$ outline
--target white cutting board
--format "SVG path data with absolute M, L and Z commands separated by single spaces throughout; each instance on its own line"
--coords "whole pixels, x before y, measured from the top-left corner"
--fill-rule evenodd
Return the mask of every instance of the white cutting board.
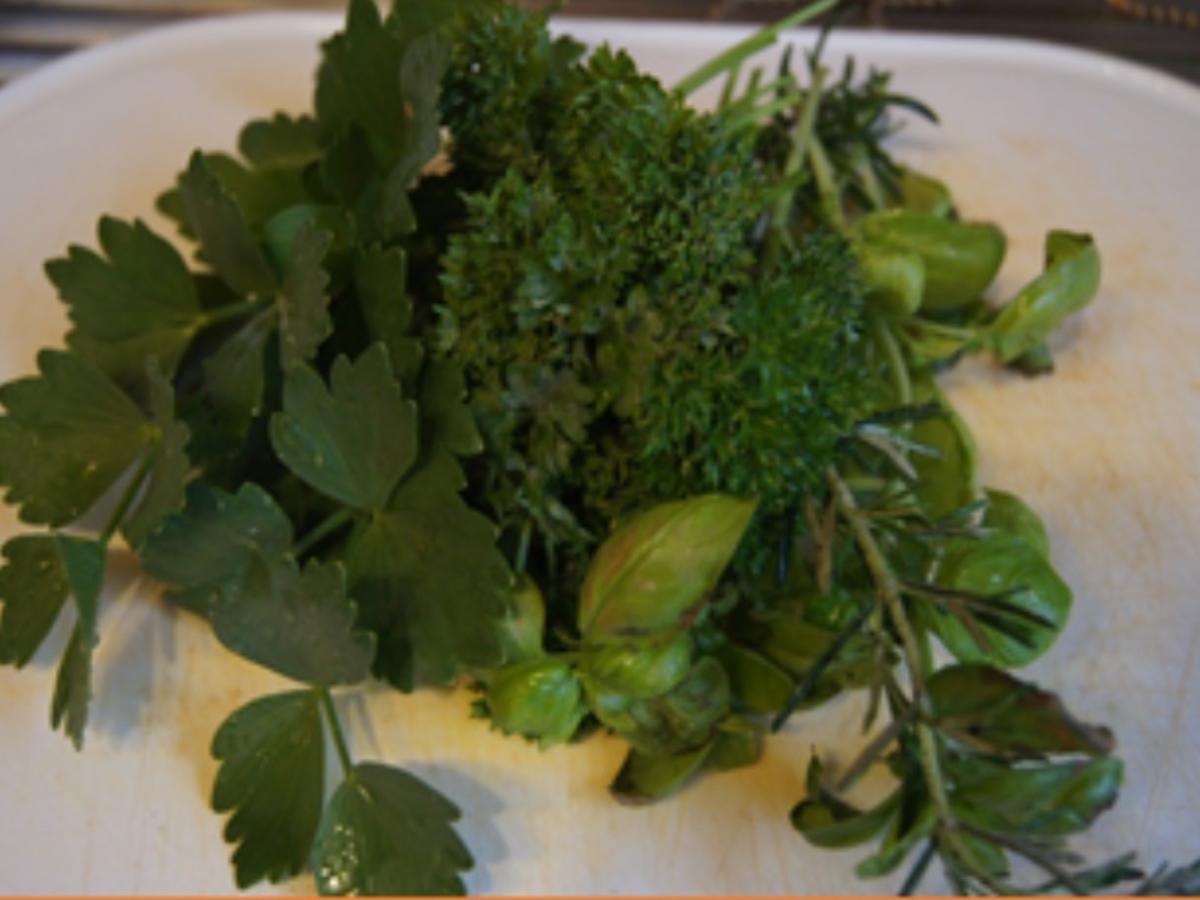
M 1000 221 L 1012 241 L 1000 295 L 1037 273 L 1046 227 L 1094 231 L 1105 261 L 1104 287 L 1096 304 L 1054 340 L 1059 369 L 1052 378 L 1030 381 L 975 364 L 948 380 L 980 443 L 984 480 L 1021 493 L 1043 513 L 1053 538 L 1055 559 L 1077 596 L 1074 617 L 1056 649 L 1030 670 L 1043 684 L 1061 690 L 1080 716 L 1114 725 L 1128 769 L 1123 799 L 1079 845 L 1096 855 L 1137 847 L 1151 863 L 1200 853 L 1200 776 L 1194 761 L 1200 738 L 1199 599 L 1200 452 L 1200 181 L 1200 90 L 1107 58 L 1028 43 L 844 33 L 833 48 L 897 72 L 896 87 L 927 100 L 943 115 L 943 128 L 912 127 L 898 143 L 907 158 L 950 182 L 966 215 Z M 860 707 L 853 697 L 795 719 L 756 768 L 707 778 L 672 801 L 647 809 L 619 808 L 604 792 L 624 749 L 607 737 L 543 753 L 467 718 L 466 692 L 400 695 L 377 688 L 343 702 L 355 755 L 410 766 L 465 810 L 461 828 L 479 863 L 467 882 L 476 893 L 841 893 L 894 891 L 895 881 L 860 883 L 850 872 L 860 854 L 809 849 L 787 826 L 811 745 L 833 747 L 844 762 L 861 742 L 851 728 Z M 0 891 L 28 893 L 226 893 L 233 887 L 219 820 L 205 805 L 215 770 L 207 745 L 216 726 L 235 707 L 283 682 L 225 652 L 201 624 L 165 609 L 126 561 L 115 564 L 102 612 L 92 720 L 82 756 L 47 727 L 53 668 L 66 636 L 60 627 L 26 671 L 0 670 Z M 307 109 L 317 39 L 336 27 L 332 17 L 297 15 L 192 23 L 80 55 L 0 92 L 0 378 L 31 371 L 35 349 L 60 343 L 65 321 L 40 266 L 72 241 L 91 243 L 100 212 L 154 217 L 151 202 L 195 147 L 230 148 L 241 122 L 266 112 Z M 564 25 L 587 41 L 610 39 L 670 81 L 747 32 L 738 28 L 577 22 Z M 0 538 L 17 532 L 13 511 L 1 511 Z M 313 891 L 312 880 L 300 879 L 282 890 Z

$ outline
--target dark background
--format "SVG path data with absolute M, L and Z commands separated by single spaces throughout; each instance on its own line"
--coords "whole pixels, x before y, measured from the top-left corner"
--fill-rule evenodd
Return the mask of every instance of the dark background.
M 860 0 L 844 17 L 848 24 L 871 28 L 1023 36 L 1087 47 L 1139 61 L 1200 84 L 1200 0 L 927 0 Z M 345 0 L 0 0 L 0 83 L 15 78 L 74 47 L 97 43 L 154 24 L 196 15 L 265 8 L 341 8 Z M 799 5 L 791 0 L 569 0 L 565 10 L 570 15 L 686 20 L 735 21 L 771 21 Z M 546 0 L 523 0 L 540 6 Z

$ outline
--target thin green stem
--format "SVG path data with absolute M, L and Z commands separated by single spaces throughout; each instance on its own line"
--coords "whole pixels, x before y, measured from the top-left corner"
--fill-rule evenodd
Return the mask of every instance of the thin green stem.
M 751 97 L 755 96 L 759 88 L 763 75 L 762 68 L 756 67 L 751 73 L 748 82 L 745 94 L 738 102 L 740 103 L 745 101 L 746 97 Z
M 840 777 L 834 788 L 839 794 L 848 791 L 872 766 L 910 723 L 907 717 L 896 717 L 870 741 L 855 760 Z
M 840 192 L 837 186 L 834 170 L 821 142 L 813 135 L 809 145 L 809 159 L 818 191 L 821 209 L 827 225 L 840 231 L 845 231 L 845 221 Z
M 1004 834 L 996 833 L 966 825 L 965 829 L 978 837 L 1000 845 L 1011 851 L 1023 856 L 1053 877 L 1057 882 L 1077 896 L 1086 896 L 1090 892 L 1077 881 L 1073 875 L 1061 866 L 1048 854 L 1041 849 L 1024 841 L 1012 838 Z
M 522 527 L 520 534 L 514 567 L 516 574 L 524 573 L 527 567 L 532 537 L 532 523 L 526 522 Z
M 871 316 L 871 327 L 878 344 L 883 351 L 897 396 L 899 405 L 906 406 L 914 402 L 910 375 L 898 342 L 889 324 L 878 316 Z
M 869 161 L 864 157 L 860 156 L 853 167 L 858 179 L 859 185 L 874 209 L 882 209 L 887 205 L 881 185 Z
M 957 819 L 952 810 L 942 772 L 935 733 L 928 723 L 929 712 L 928 699 L 923 686 L 923 659 L 919 643 L 908 619 L 901 594 L 900 584 L 887 562 L 871 531 L 869 523 L 858 508 L 851 491 L 835 470 L 830 469 L 827 477 L 840 513 L 850 527 L 875 584 L 878 596 L 900 640 L 901 647 L 912 685 L 913 703 L 916 720 L 915 728 L 922 771 L 931 802 L 946 832 L 945 839 L 966 862 L 975 861 L 975 856 L 955 832 Z
M 316 526 L 297 542 L 293 550 L 293 555 L 298 558 L 303 556 L 317 546 L 324 540 L 345 526 L 354 519 L 354 511 L 344 508 L 334 512 Z
M 726 119 L 726 127 L 730 130 L 735 132 L 755 125 L 762 120 L 768 119 L 779 113 L 792 108 L 797 104 L 801 96 L 797 91 L 783 96 L 757 107 L 749 107 L 742 109 L 734 107 Z
M 764 269 L 771 268 L 778 256 L 782 237 L 787 234 L 796 191 L 801 183 L 797 178 L 807 157 L 807 148 L 813 133 L 816 116 L 820 103 L 825 70 L 819 68 L 814 74 L 813 79 L 806 91 L 799 115 L 791 133 L 791 145 L 780 182 L 784 184 L 795 181 L 795 187 L 783 193 L 775 200 L 772 211 L 771 226 L 763 253 Z
M 911 896 L 919 886 L 936 852 L 936 844 L 934 840 L 930 840 L 926 844 L 914 865 L 908 874 L 898 894 L 900 896 Z
M 728 106 L 732 101 L 741 72 L 741 65 L 739 62 L 729 70 L 726 79 L 718 105 L 718 110 L 722 110 Z
M 920 650 L 903 605 L 899 582 L 887 563 L 871 531 L 869 523 L 859 509 L 850 489 L 835 470 L 831 468 L 827 474 L 827 479 L 840 514 L 850 527 L 860 551 L 875 583 L 877 595 L 897 633 L 913 686 L 914 701 L 920 710 L 924 693 Z
M 821 678 L 850 640 L 860 631 L 870 615 L 872 607 L 868 605 L 862 608 L 851 621 L 807 671 L 804 678 L 797 686 L 782 709 L 771 723 L 772 732 L 778 732 L 794 712 L 811 696 L 818 686 Z
M 957 818 L 952 810 L 941 769 L 940 758 L 933 728 L 926 722 L 918 719 L 915 729 L 918 741 L 918 751 L 931 801 L 942 823 L 949 829 L 957 828 Z M 973 854 L 967 851 L 967 859 L 973 858 Z M 955 836 L 954 841 L 958 843 Z
M 153 453 L 148 453 L 135 474 L 130 480 L 122 494 L 118 503 L 102 531 L 98 539 L 101 544 L 107 545 L 121 524 L 138 495 L 153 465 Z
M 965 326 L 957 326 L 946 323 L 937 322 L 914 316 L 905 322 L 922 331 L 953 339 L 971 341 L 978 338 L 980 331 L 976 328 Z
M 817 1 L 770 26 L 759 31 L 715 57 L 688 75 L 676 85 L 675 91 L 685 96 L 691 94 L 721 74 L 741 65 L 745 60 L 774 43 L 787 30 L 805 23 L 830 10 L 838 4 L 839 0 L 817 0 Z
M 790 177 L 799 170 L 807 157 L 809 143 L 814 132 L 815 122 L 821 99 L 824 79 L 826 73 L 823 68 L 818 68 L 814 74 L 812 81 L 807 89 L 800 112 L 791 134 L 791 145 L 784 169 L 784 178 Z M 774 220 L 777 227 L 785 226 L 792 199 L 790 194 L 778 200 L 774 212 Z
M 354 769 L 352 759 L 349 752 L 347 742 L 338 717 L 329 688 L 321 687 L 315 689 L 318 695 L 333 737 L 338 756 L 346 778 L 351 780 L 354 776 Z
M 199 317 L 199 328 L 203 329 L 235 319 L 249 316 L 264 310 L 270 305 L 272 301 L 259 299 L 230 304 L 203 312 Z
M 734 113 L 744 113 L 753 112 L 755 103 L 770 95 L 775 95 L 775 99 L 785 96 L 798 99 L 799 94 L 795 87 L 794 79 L 789 76 L 782 76 L 765 84 L 761 83 L 761 70 L 755 70 L 752 80 L 745 93 L 735 101 L 728 106 L 728 111 Z

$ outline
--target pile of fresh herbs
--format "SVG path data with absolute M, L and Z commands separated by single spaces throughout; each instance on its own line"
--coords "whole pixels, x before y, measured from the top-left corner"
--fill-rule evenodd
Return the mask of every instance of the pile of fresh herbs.
M 1090 891 L 1140 876 L 1127 858 L 1082 868 L 1064 843 L 1115 801 L 1122 771 L 1108 730 L 1076 720 L 1057 697 L 1010 673 L 1050 648 L 1072 606 L 1036 514 L 1014 495 L 976 485 L 974 441 L 933 378 L 967 352 L 984 351 L 1028 373 L 1051 369 L 1046 337 L 1098 292 L 1100 260 L 1088 235 L 1050 231 L 1044 271 L 999 307 L 982 300 L 1005 255 L 1005 235 L 993 225 L 962 221 L 945 186 L 896 162 L 883 147 L 897 108 L 933 118 L 921 103 L 891 92 L 886 74 L 829 73 L 816 54 L 742 76 L 743 64 L 787 28 L 829 8 L 825 0 L 724 53 L 671 90 L 641 72 L 625 53 L 550 35 L 544 16 L 497 3 L 403 2 L 385 19 L 370 0 L 352 0 L 345 29 L 325 43 L 312 116 L 276 116 L 246 125 L 235 156 L 197 151 L 159 205 L 196 249 L 196 266 L 143 223 L 101 219 L 98 251 L 77 246 L 45 267 L 73 322 L 64 350 L 43 350 L 38 374 L 0 386 L 0 480 L 30 531 L 4 545 L 0 662 L 27 664 L 61 614 L 75 619 L 52 699 L 52 723 L 83 744 L 99 603 L 110 546 L 124 541 L 177 605 L 207 620 L 227 649 L 297 682 L 294 691 L 259 698 L 232 712 L 212 740 L 220 766 L 211 803 L 225 814 L 238 886 L 290 878 L 311 865 L 322 893 L 460 893 L 472 857 L 453 829 L 456 806 L 404 770 L 351 758 L 329 692 L 377 677 L 403 691 L 469 678 L 482 692 L 475 714 L 546 747 L 604 727 L 630 745 L 612 793 L 632 803 L 661 799 L 701 772 L 755 763 L 768 730 L 846 690 L 865 690 L 872 741 L 859 760 L 833 773 L 815 755 L 791 824 L 813 845 L 840 847 L 880 840 L 857 871 L 878 877 L 913 859 L 910 891 L 936 856 L 959 892 Z M 876 766 L 889 770 L 894 787 L 866 810 L 849 805 L 844 792 Z M 345 778 L 325 802 L 325 730 L 333 737 Z M 715 111 L 694 111 L 687 95 L 718 77 L 726 83 Z M 1196 889 L 1196 869 L 1156 874 L 1145 890 Z M 1042 883 L 1014 882 L 1015 858 L 1043 871 Z M 75 524 L 100 512 L 106 524 L 95 534 Z

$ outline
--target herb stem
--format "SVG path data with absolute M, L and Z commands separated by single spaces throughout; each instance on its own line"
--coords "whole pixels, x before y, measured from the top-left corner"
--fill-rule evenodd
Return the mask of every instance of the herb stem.
M 785 705 L 772 722 L 771 728 L 773 732 L 779 731 L 789 718 L 803 702 L 810 697 L 818 685 L 820 679 L 854 635 L 860 631 L 869 617 L 873 607 L 868 604 L 860 610 L 851 621 L 807 671 L 804 678 L 792 693 Z
M 850 527 L 876 586 L 877 596 L 885 608 L 900 640 L 905 660 L 912 682 L 914 701 L 920 710 L 923 691 L 920 649 L 903 606 L 899 582 L 888 565 L 871 531 L 869 524 L 858 508 L 851 490 L 832 467 L 826 475 L 839 512 Z
M 817 187 L 820 206 L 826 225 L 839 231 L 844 231 L 846 226 L 841 197 L 836 181 L 835 170 L 821 142 L 814 135 L 809 142 L 808 153 L 811 167 Z
M 871 327 L 879 346 L 883 351 L 897 396 L 899 405 L 906 406 L 914 402 L 910 375 L 894 333 L 888 323 L 878 316 L 871 316 Z
M 792 144 L 785 167 L 785 174 L 790 175 L 799 170 L 807 156 L 808 146 L 813 136 L 817 113 L 820 105 L 826 70 L 819 67 L 813 74 L 812 79 L 807 89 L 800 113 L 792 133 Z
M 855 760 L 840 777 L 835 787 L 837 792 L 844 792 L 857 782 L 910 723 L 907 716 L 897 716 L 871 740 Z
M 936 844 L 934 840 L 930 840 L 926 844 L 912 868 L 906 877 L 898 893 L 899 896 L 911 896 L 920 884 L 936 851 Z
M 918 751 L 927 786 L 931 799 L 940 819 L 949 830 L 957 827 L 957 818 L 952 811 L 941 770 L 940 759 L 933 728 L 927 723 L 918 719 L 915 729 L 918 741 Z M 956 836 L 952 836 L 952 842 L 959 845 Z M 968 858 L 973 858 L 973 854 L 967 853 Z
M 718 110 L 724 110 L 731 102 L 739 80 L 741 71 L 741 63 L 739 62 L 732 67 L 728 72 L 718 105 Z
M 270 300 L 256 299 L 222 306 L 204 312 L 199 318 L 199 328 L 203 329 L 235 319 L 245 317 L 258 312 L 270 305 Z
M 911 682 L 920 762 L 930 799 L 945 830 L 945 839 L 966 862 L 976 863 L 975 855 L 964 845 L 955 832 L 957 819 L 952 810 L 941 769 L 936 737 L 927 719 L 929 711 L 927 697 L 923 688 L 923 655 L 904 608 L 899 582 L 889 566 L 871 531 L 869 524 L 858 508 L 851 491 L 835 470 L 830 468 L 827 477 L 840 513 L 849 525 L 876 586 L 878 597 L 884 606 L 900 640 L 901 647 Z
M 795 177 L 807 158 L 808 146 L 811 139 L 820 102 L 825 70 L 819 67 L 814 73 L 812 80 L 805 94 L 799 115 L 791 133 L 791 147 L 784 168 L 782 178 L 784 182 Z M 772 215 L 772 226 L 763 256 L 768 268 L 778 255 L 780 234 L 788 228 L 795 192 L 791 190 L 781 195 L 775 202 Z
M 719 75 L 740 65 L 749 57 L 770 46 L 787 30 L 798 26 L 832 9 L 840 0 L 819 0 L 770 26 L 759 31 L 720 54 L 688 75 L 676 85 L 675 92 L 685 96 L 691 94 Z
M 138 469 L 125 488 L 117 505 L 98 538 L 99 543 L 107 545 L 119 527 L 139 493 L 153 464 L 153 454 L 147 454 Z
M 532 535 L 532 523 L 526 521 L 521 529 L 514 567 L 516 573 L 520 574 L 524 573 L 527 567 Z
M 319 698 L 332 734 L 337 752 L 345 777 L 351 780 L 354 776 L 354 770 L 346 739 L 329 689 L 325 687 L 316 688 Z
M 354 515 L 352 510 L 346 508 L 335 511 L 312 529 L 302 538 L 297 542 L 293 550 L 293 555 L 298 558 L 303 556 L 317 546 L 328 537 L 342 528 L 352 520 Z
M 981 838 L 1000 845 L 1024 857 L 1042 869 L 1055 879 L 1056 884 L 1060 884 L 1077 896 L 1086 896 L 1090 892 L 1084 887 L 1049 855 L 1030 843 L 1001 834 L 965 825 L 964 829 Z
M 947 323 L 937 322 L 922 318 L 914 317 L 904 320 L 922 331 L 951 339 L 971 341 L 977 338 L 980 333 L 979 329 L 970 327 L 952 325 Z

